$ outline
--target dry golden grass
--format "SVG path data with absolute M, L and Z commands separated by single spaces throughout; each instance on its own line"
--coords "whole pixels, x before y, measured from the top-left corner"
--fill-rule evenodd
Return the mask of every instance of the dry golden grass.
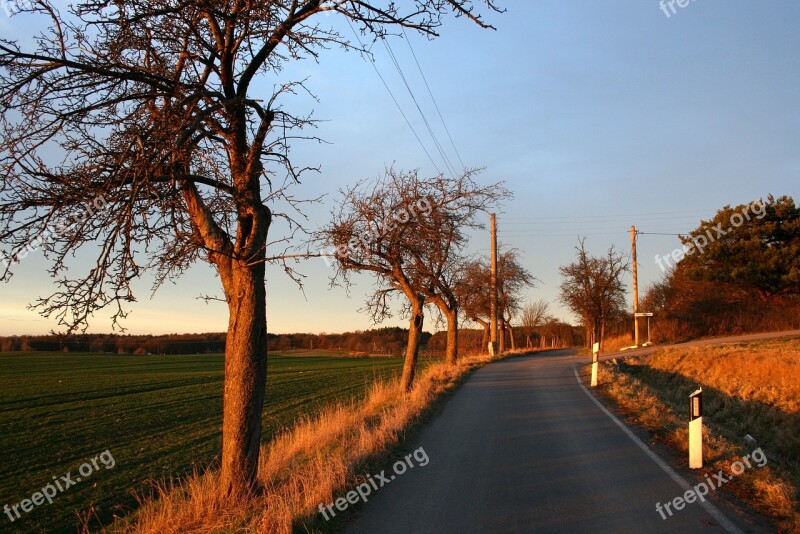
M 418 378 L 412 392 L 404 394 L 396 381 L 374 383 L 364 402 L 328 408 L 317 416 L 303 421 L 262 447 L 259 480 L 264 489 L 261 494 L 230 503 L 218 497 L 218 472 L 212 471 L 195 475 L 184 481 L 159 488 L 157 499 L 143 501 L 135 514 L 112 525 L 107 531 L 133 533 L 177 533 L 248 532 L 288 534 L 294 531 L 319 532 L 324 522 L 317 515 L 318 504 L 327 504 L 366 479 L 370 465 L 398 443 L 402 435 L 439 396 L 456 386 L 468 372 L 492 360 L 487 357 L 463 358 L 455 368 L 442 363 L 430 365 Z
M 680 349 L 675 348 L 658 351 L 649 359 L 648 364 L 652 368 L 675 373 L 697 380 L 730 396 L 760 402 L 789 413 L 797 413 L 800 409 L 800 339 L 779 339 L 766 341 L 708 346 Z
M 687 454 L 688 434 L 688 396 L 698 385 L 704 388 L 705 456 L 707 464 L 705 472 L 728 471 L 731 464 L 749 451 L 741 445 L 746 432 L 756 437 L 769 460 L 767 467 L 747 471 L 725 486 L 788 532 L 800 532 L 800 507 L 797 496 L 800 485 L 800 416 L 798 412 L 798 374 L 800 370 L 800 339 L 756 342 L 659 351 L 644 361 L 631 360 L 601 365 L 599 376 L 600 392 L 612 400 L 628 416 L 648 429 L 654 437 Z
M 633 334 L 626 334 L 619 336 L 610 336 L 605 338 L 603 342 L 603 352 L 608 354 L 609 353 L 617 352 L 624 348 L 634 346 L 634 341 Z

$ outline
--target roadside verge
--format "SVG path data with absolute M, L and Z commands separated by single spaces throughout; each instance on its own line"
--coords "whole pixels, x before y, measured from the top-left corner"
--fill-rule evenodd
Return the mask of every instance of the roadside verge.
M 787 353 L 800 354 L 800 340 L 754 341 L 713 347 L 679 348 L 658 351 L 641 359 L 615 359 L 600 364 L 599 386 L 593 391 L 633 426 L 642 428 L 647 432 L 650 443 L 668 447 L 676 458 L 688 459 L 688 394 L 702 385 L 707 402 L 704 433 L 705 469 L 689 472 L 690 481 L 723 472 L 728 479 L 722 492 L 734 496 L 728 503 L 741 510 L 743 503 L 768 519 L 782 531 L 800 532 L 800 511 L 797 500 L 795 441 L 798 417 L 790 378 L 800 364 L 796 357 L 787 357 Z M 764 452 L 764 466 L 731 475 L 731 466 L 758 449 Z M 761 441 L 743 441 L 747 433 L 757 436 Z M 787 381 L 785 387 L 781 387 L 781 378 L 775 374 Z

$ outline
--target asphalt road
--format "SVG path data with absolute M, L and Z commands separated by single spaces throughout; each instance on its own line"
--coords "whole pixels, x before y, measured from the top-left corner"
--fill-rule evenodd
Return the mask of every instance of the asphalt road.
M 670 469 L 599 405 L 576 380 L 575 364 L 580 361 L 571 350 L 564 350 L 500 361 L 477 370 L 418 437 L 412 448 L 422 447 L 430 462 L 424 466 L 416 465 L 369 496 L 369 502 L 360 506 L 345 532 L 354 534 L 423 533 L 639 532 L 740 532 L 747 529 L 727 511 L 724 515 L 712 505 L 691 504 L 663 520 L 655 504 L 668 502 L 684 493 L 687 483 Z

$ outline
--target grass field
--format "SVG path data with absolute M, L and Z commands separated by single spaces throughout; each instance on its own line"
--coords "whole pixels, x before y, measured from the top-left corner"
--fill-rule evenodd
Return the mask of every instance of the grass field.
M 80 520 L 77 513 L 94 515 L 107 524 L 114 515 L 124 515 L 137 505 L 132 492 L 146 492 L 151 482 L 209 467 L 220 450 L 221 434 L 223 362 L 222 355 L 142 356 L 48 353 L 0 353 L 0 449 L 5 453 L 0 468 L 0 506 L 17 504 L 57 478 L 71 471 L 74 482 L 80 465 L 108 449 L 116 462 L 109 470 L 101 463 L 98 471 L 56 496 L 52 504 L 42 504 L 12 523 L 4 513 L 0 518 L 0 532 L 75 532 Z M 403 363 L 400 358 L 345 358 L 337 355 L 307 354 L 289 356 L 270 354 L 268 384 L 263 423 L 265 442 L 282 428 L 335 402 L 363 398 L 367 386 L 376 379 L 397 376 Z
M 734 481 L 729 488 L 765 515 L 771 518 L 785 531 L 800 532 L 800 399 L 800 338 L 770 340 L 688 348 L 663 349 L 646 358 L 623 360 L 618 365 L 610 364 L 601 366 L 599 390 L 615 402 L 625 413 L 650 430 L 652 436 L 685 453 L 687 448 L 688 395 L 701 385 L 704 392 L 705 458 L 710 470 L 725 469 L 750 450 L 743 444 L 746 433 L 755 436 L 769 460 L 769 466 L 749 472 Z

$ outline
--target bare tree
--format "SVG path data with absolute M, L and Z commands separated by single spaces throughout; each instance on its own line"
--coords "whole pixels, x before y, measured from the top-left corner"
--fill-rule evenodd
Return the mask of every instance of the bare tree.
M 501 353 L 505 351 L 505 342 L 507 332 L 511 341 L 512 349 L 516 349 L 511 325 L 512 317 L 520 311 L 522 293 L 527 289 L 535 286 L 536 280 L 530 272 L 522 266 L 517 249 L 510 249 L 500 254 L 498 261 L 498 283 L 500 324 L 499 333 L 499 349 Z
M 612 245 L 604 257 L 593 257 L 585 250 L 585 239 L 579 239 L 579 246 L 576 247 L 577 259 L 574 263 L 558 268 L 564 279 L 561 285 L 561 302 L 582 318 L 586 331 L 588 344 L 592 339 L 600 344 L 602 350 L 606 324 L 612 318 L 624 312 L 625 308 L 625 286 L 622 280 L 622 275 L 629 270 L 629 263 L 623 255 L 616 252 Z
M 476 216 L 511 194 L 501 185 L 480 186 L 473 181 L 474 171 L 468 171 L 458 178 L 437 177 L 428 179 L 421 178 L 417 171 L 404 173 L 389 169 L 383 178 L 374 183 L 361 183 L 344 192 L 341 207 L 334 215 L 332 223 L 320 232 L 325 246 L 334 247 L 337 269 L 333 282 L 349 284 L 353 272 L 371 272 L 377 275 L 376 289 L 366 305 L 374 321 L 379 322 L 391 315 L 392 307 L 389 298 L 395 292 L 403 293 L 407 301 L 410 324 L 402 382 L 403 388 L 410 389 L 413 384 L 424 317 L 424 308 L 427 303 L 436 305 L 448 324 L 447 362 L 452 364 L 456 362 L 458 349 L 458 304 L 454 289 L 467 240 L 466 230 L 482 227 Z
M 491 300 L 491 275 L 490 267 L 485 260 L 473 260 L 466 263 L 462 268 L 462 274 L 459 283 L 456 287 L 456 294 L 464 315 L 467 319 L 481 326 L 483 331 L 481 344 L 482 350 L 486 350 L 489 342 L 490 332 Z
M 124 303 L 134 301 L 130 283 L 150 269 L 155 272 L 156 286 L 180 274 L 201 257 L 213 265 L 219 275 L 230 314 L 226 346 L 221 491 L 229 496 L 255 487 L 266 379 L 266 319 L 265 262 L 283 258 L 266 254 L 269 246 L 288 242 L 297 228 L 286 189 L 310 169 L 293 163 L 289 149 L 301 128 L 313 125 L 309 117 L 288 112 L 281 104 L 283 94 L 306 90 L 301 82 L 276 86 L 271 94 L 254 96 L 254 80 L 261 74 L 279 72 L 288 62 L 318 56 L 330 46 L 353 46 L 320 15 L 336 12 L 365 33 L 381 39 L 394 27 L 410 28 L 432 37 L 448 13 L 466 17 L 487 28 L 475 6 L 497 11 L 492 0 L 420 0 L 412 5 L 355 1 L 279 1 L 133 0 L 122 2 L 83 2 L 59 12 L 55 1 L 39 0 L 19 5 L 21 12 L 38 16 L 42 30 L 29 44 L 0 40 L 0 99 L 3 109 L 0 160 L 0 240 L 8 246 L 1 278 L 8 280 L 13 265 L 35 244 L 53 259 L 52 275 L 61 289 L 37 303 L 44 315 L 54 315 L 66 330 L 84 329 L 92 313 L 111 307 L 114 325 L 125 316 Z M 68 279 L 65 273 L 72 254 L 88 242 L 98 244 L 96 264 L 84 278 Z M 289 231 L 269 243 L 268 232 L 278 218 L 286 221 Z M 274 207 L 289 203 L 286 215 Z
M 491 311 L 491 266 L 484 260 L 473 260 L 462 267 L 462 276 L 457 293 L 463 312 L 468 319 L 482 326 L 484 332 L 482 346 L 488 346 Z M 520 262 L 518 249 L 510 249 L 500 254 L 498 261 L 499 317 L 500 315 L 499 337 L 501 352 L 505 347 L 505 335 L 512 316 L 517 313 L 520 307 L 520 299 L 524 290 L 535 285 L 536 279 Z
M 412 249 L 416 278 L 423 281 L 422 290 L 430 302 L 435 305 L 445 320 L 447 327 L 447 341 L 445 361 L 452 365 L 456 363 L 458 356 L 459 301 L 456 289 L 463 279 L 462 267 L 468 262 L 463 253 L 467 240 L 463 232 L 468 229 L 481 229 L 485 226 L 476 221 L 477 215 L 511 197 L 511 193 L 499 184 L 483 187 L 462 179 L 455 190 L 441 192 L 441 197 L 434 200 L 433 205 L 432 218 L 433 228 L 440 228 L 438 243 L 435 238 L 424 242 L 428 245 L 423 249 L 424 253 L 420 254 Z
M 530 346 L 530 338 L 535 329 L 543 325 L 549 318 L 550 305 L 545 299 L 539 299 L 526 304 L 522 309 L 520 315 L 520 320 L 526 334 L 526 343 Z

